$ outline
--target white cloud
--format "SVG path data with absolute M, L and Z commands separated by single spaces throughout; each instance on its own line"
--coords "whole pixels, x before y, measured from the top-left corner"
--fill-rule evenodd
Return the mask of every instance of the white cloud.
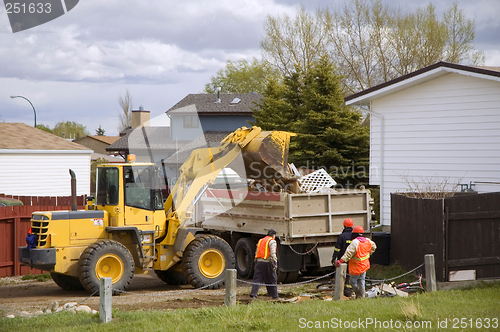
M 52 126 L 59 121 L 74 121 L 84 124 L 91 133 L 101 124 L 108 134 L 116 134 L 119 108 L 117 97 L 128 88 L 132 95 L 135 108 L 142 105 L 151 112 L 152 117 L 160 115 L 188 94 L 201 92 L 205 83 L 229 60 L 249 59 L 260 56 L 259 42 L 262 36 L 262 24 L 267 14 L 287 13 L 293 16 L 301 0 L 193 0 L 173 1 L 151 0 L 147 1 L 127 0 L 84 0 L 68 13 L 39 27 L 13 34 L 5 11 L 0 11 L 0 89 L 0 121 L 32 123 L 32 113 L 29 105 L 21 100 L 11 100 L 8 96 L 12 94 L 27 96 L 36 106 L 38 122 Z M 500 65 L 498 22 L 495 15 L 500 9 L 497 0 L 461 0 L 458 5 L 476 20 L 478 47 L 486 50 L 486 65 Z M 349 0 L 318 0 L 303 2 L 308 10 L 342 3 Z M 449 8 L 449 0 L 435 0 L 437 11 Z M 410 6 L 427 6 L 428 0 L 414 0 Z M 389 3 L 405 5 L 406 1 L 385 0 Z

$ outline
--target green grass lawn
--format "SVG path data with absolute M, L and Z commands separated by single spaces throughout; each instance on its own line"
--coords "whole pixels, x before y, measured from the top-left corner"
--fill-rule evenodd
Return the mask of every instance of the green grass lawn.
M 340 330 L 349 331 L 355 330 L 364 331 L 500 331 L 500 282 L 471 289 L 444 291 L 414 295 L 404 299 L 399 297 L 342 301 L 338 302 L 315 300 L 298 303 L 282 303 L 263 301 L 257 301 L 248 305 L 237 305 L 233 307 L 214 307 L 198 309 L 185 309 L 169 311 L 142 311 L 126 312 L 114 311 L 112 322 L 104 324 L 99 323 L 99 315 L 60 313 L 29 318 L 0 318 L 0 331 L 23 331 L 121 331 L 218 331 L 306 331 L 317 330 L 336 331 Z

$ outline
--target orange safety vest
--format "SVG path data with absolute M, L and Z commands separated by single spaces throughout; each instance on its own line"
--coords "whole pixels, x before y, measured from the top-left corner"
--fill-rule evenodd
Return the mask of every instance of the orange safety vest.
M 363 242 L 360 241 L 357 247 L 356 253 L 354 257 L 349 261 L 349 274 L 354 275 L 359 275 L 365 272 L 370 268 L 370 264 L 369 259 L 372 246 L 369 240 L 367 239 Z
M 258 241 L 255 257 L 257 258 L 261 258 L 266 259 L 270 256 L 269 243 L 273 238 L 270 236 L 266 236 Z

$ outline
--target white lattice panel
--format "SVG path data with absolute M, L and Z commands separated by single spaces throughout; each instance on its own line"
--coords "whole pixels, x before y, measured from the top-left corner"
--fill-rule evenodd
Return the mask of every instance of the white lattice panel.
M 320 169 L 316 171 L 304 176 L 300 179 L 301 187 L 301 191 L 309 193 L 319 192 L 323 188 L 329 188 L 336 184 L 336 182 L 324 169 Z

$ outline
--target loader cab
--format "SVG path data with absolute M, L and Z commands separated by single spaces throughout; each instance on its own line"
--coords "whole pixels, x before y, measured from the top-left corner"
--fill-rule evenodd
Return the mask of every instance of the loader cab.
M 128 163 L 122 164 L 99 165 L 97 172 L 97 187 L 96 191 L 97 195 L 96 199 L 97 209 L 107 211 L 110 216 L 110 226 L 116 227 L 127 226 L 137 226 L 141 225 L 141 229 L 148 229 L 165 222 L 165 215 L 163 205 L 161 175 L 160 170 L 154 164 L 136 163 Z

